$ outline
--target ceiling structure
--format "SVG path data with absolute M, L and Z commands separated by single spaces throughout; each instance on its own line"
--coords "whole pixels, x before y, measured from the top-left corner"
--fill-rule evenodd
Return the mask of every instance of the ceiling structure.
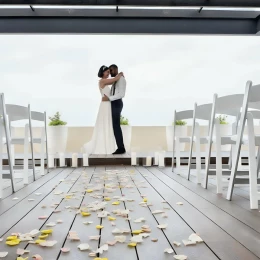
M 258 35 L 260 30 L 260 0 L 0 0 L 0 33 L 72 33 L 127 34 L 220 34 L 243 35 Z

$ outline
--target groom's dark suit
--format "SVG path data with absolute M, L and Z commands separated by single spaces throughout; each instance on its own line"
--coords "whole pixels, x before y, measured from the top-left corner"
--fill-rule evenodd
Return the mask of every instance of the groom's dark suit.
M 125 150 L 122 132 L 120 124 L 120 118 L 123 107 L 123 103 L 122 99 L 125 95 L 126 85 L 126 81 L 124 77 L 122 76 L 119 80 L 112 85 L 111 91 L 111 95 L 109 98 L 111 102 L 112 112 L 113 128 L 116 141 L 118 149 L 121 150 Z

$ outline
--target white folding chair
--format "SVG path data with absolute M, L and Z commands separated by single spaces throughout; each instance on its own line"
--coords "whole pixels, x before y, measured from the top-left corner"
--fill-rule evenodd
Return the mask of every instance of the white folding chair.
M 197 120 L 201 120 L 208 121 L 208 126 L 210 123 L 210 117 L 212 108 L 212 104 L 210 102 L 209 104 L 205 104 L 197 106 L 195 103 L 193 121 L 192 130 L 191 143 L 189 157 L 188 176 L 188 180 L 190 179 L 192 164 L 191 165 L 192 160 L 193 150 L 193 146 L 195 143 L 196 153 L 196 179 L 197 183 L 201 183 L 201 145 L 207 143 L 207 137 L 201 136 L 200 131 L 200 126 Z M 207 131 L 208 133 L 209 131 L 209 127 Z
M 9 121 L 10 137 L 10 141 L 11 145 L 23 145 L 24 147 L 24 157 L 22 174 L 20 177 L 19 173 L 22 171 L 17 170 L 15 174 L 16 178 L 21 178 L 22 176 L 24 184 L 28 184 L 29 180 L 29 144 L 31 147 L 31 155 L 32 165 L 33 177 L 34 181 L 36 179 L 35 174 L 35 170 L 34 155 L 32 141 L 31 143 L 32 137 L 32 133 L 29 126 L 30 122 L 30 106 L 26 107 L 17 105 L 10 104 L 6 104 L 6 111 Z M 12 122 L 19 121 L 21 120 L 28 120 L 28 122 L 25 126 L 25 132 L 23 137 L 15 137 L 15 135 L 11 129 Z M 15 158 L 14 149 L 13 147 L 11 154 L 12 152 L 13 161 L 15 162 L 14 158 Z M 15 166 L 15 163 L 14 164 L 13 166 Z
M 175 122 L 178 120 L 185 120 L 193 118 L 194 111 L 192 110 L 188 110 L 176 112 L 176 109 L 174 112 L 173 127 L 173 131 L 172 135 L 173 137 L 172 141 L 173 143 L 172 162 L 172 172 L 174 172 L 175 157 L 176 155 L 176 166 L 175 173 L 179 174 L 179 171 L 181 171 L 181 158 L 180 143 L 191 143 L 191 137 L 189 136 L 176 136 L 176 127 Z
M 260 194 L 257 190 L 257 186 L 260 182 L 259 180 L 260 154 L 259 149 L 257 155 L 257 159 L 255 153 L 255 147 L 260 145 L 260 136 L 254 134 L 254 126 L 253 119 L 260 118 L 260 114 L 259 111 L 248 111 L 249 108 L 260 109 L 260 85 L 252 86 L 252 82 L 248 80 L 246 87 L 240 116 L 239 121 L 237 134 L 232 137 L 236 142 L 231 172 L 230 179 L 228 187 L 227 195 L 227 199 L 231 201 L 235 184 L 250 184 L 250 207 L 254 209 L 258 208 L 258 202 L 260 199 Z M 249 171 L 246 173 L 249 173 L 249 178 L 241 178 L 237 177 L 238 173 L 238 165 L 241 148 L 242 144 L 249 144 Z M 244 130 L 246 121 L 247 121 L 248 131 L 248 135 L 244 137 Z
M 8 118 L 7 119 L 5 103 L 3 92 L 0 95 L 0 111 L 1 115 L 0 122 L 0 198 L 2 198 L 3 194 L 3 179 L 10 179 L 11 183 L 12 192 L 16 191 L 15 190 L 14 185 L 13 175 L 14 177 L 13 165 L 13 161 L 11 153 L 11 149 L 10 134 Z M 5 173 L 3 169 L 3 151 L 4 145 L 6 145 L 7 151 L 7 157 L 9 165 L 9 168 L 8 173 Z
M 48 161 L 48 150 L 47 133 L 46 114 L 46 112 L 42 113 L 43 112 L 31 111 L 31 116 L 29 119 L 29 125 L 32 138 L 32 148 L 34 151 L 33 145 L 34 143 L 39 144 L 40 144 L 41 148 L 40 149 L 40 174 L 43 175 L 45 174 L 45 150 L 46 152 L 47 172 L 48 173 L 49 172 Z M 41 133 L 40 137 L 36 138 L 33 135 L 32 125 L 32 121 L 39 121 L 44 123 L 44 125 L 41 130 Z
M 203 186 L 205 188 L 207 188 L 208 182 L 208 175 L 216 175 L 217 193 L 222 193 L 222 174 L 229 175 L 231 170 L 227 169 L 223 169 L 222 162 L 222 156 L 221 145 L 233 145 L 236 143 L 232 139 L 232 134 L 236 134 L 236 127 L 233 127 L 233 132 L 228 136 L 221 136 L 220 131 L 220 125 L 219 121 L 216 117 L 216 114 L 222 114 L 232 116 L 238 118 L 242 104 L 243 100 L 243 94 L 237 94 L 220 97 L 218 97 L 216 93 L 213 98 L 213 104 L 211 112 L 211 116 L 209 130 L 209 135 L 207 138 L 207 149 L 206 154 L 207 152 L 206 159 L 207 157 L 205 175 Z M 214 169 L 210 167 L 210 159 L 212 156 L 212 144 L 214 143 L 216 147 L 216 168 Z M 215 135 L 213 134 L 215 129 Z M 229 157 L 232 158 L 232 156 Z

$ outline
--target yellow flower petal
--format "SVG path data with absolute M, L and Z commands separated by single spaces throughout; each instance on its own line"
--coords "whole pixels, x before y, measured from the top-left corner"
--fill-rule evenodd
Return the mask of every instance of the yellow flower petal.
M 141 230 L 135 230 L 131 233 L 134 234 L 139 234 L 144 232 Z
M 96 227 L 97 229 L 101 229 L 105 226 L 98 225 Z
M 16 239 L 14 240 L 6 241 L 6 244 L 10 246 L 18 245 L 21 241 L 22 240 Z
M 108 197 L 105 197 L 104 200 L 106 201 L 110 201 L 112 199 Z
M 101 258 L 97 257 L 99 258 L 94 258 L 94 260 L 108 260 L 108 258 Z
M 128 246 L 130 247 L 134 247 L 138 244 L 133 242 L 131 243 L 129 243 Z
M 17 236 L 10 236 L 6 238 L 7 241 L 14 240 L 18 239 L 17 238 Z
M 111 221 L 117 220 L 116 219 L 116 218 L 109 216 L 108 215 L 108 220 Z
M 51 229 L 47 230 L 42 230 L 41 233 L 44 234 L 50 234 L 54 231 Z
M 146 197 L 145 199 L 144 197 L 143 202 L 147 202 L 148 201 Z
M 48 234 L 44 234 L 46 235 L 42 235 L 37 238 L 42 239 L 49 237 L 48 236 Z
M 65 195 L 65 199 L 71 199 L 73 197 L 70 195 L 66 196 Z
M 27 260 L 29 258 L 27 257 L 25 258 L 21 257 L 17 257 L 17 260 Z
M 84 216 L 90 216 L 92 214 L 88 212 L 81 212 L 81 215 Z
M 40 243 L 46 242 L 46 240 L 38 239 L 34 242 L 37 244 L 41 244 Z
M 118 201 L 114 202 L 113 201 L 112 205 L 119 205 L 121 203 Z
M 91 189 L 86 190 L 87 193 L 92 193 L 94 191 Z

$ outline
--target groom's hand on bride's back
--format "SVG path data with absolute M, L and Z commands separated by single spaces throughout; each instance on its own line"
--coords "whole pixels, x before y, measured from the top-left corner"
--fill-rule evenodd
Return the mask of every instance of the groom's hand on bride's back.
M 102 96 L 102 101 L 109 101 L 109 99 L 105 94 L 103 98 Z

